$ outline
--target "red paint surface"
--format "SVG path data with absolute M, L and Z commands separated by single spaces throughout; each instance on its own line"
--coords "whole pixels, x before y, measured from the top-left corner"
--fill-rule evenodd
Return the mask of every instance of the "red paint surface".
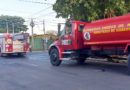
M 130 14 L 127 15 L 118 17 L 107 19 L 97 21 L 90 23 L 85 26 L 85 28 L 83 32 L 85 33 L 86 32 L 90 32 L 91 39 L 89 40 L 84 40 L 84 44 L 87 45 L 87 44 L 91 45 L 95 44 L 99 45 L 100 44 L 126 44 L 130 42 L 130 26 L 127 24 L 130 24 Z M 89 29 L 94 28 L 110 26 L 112 26 L 115 25 L 116 27 L 117 28 L 104 29 L 89 31 Z M 106 30 L 110 31 L 110 32 L 106 33 L 102 33 Z M 118 27 L 122 24 L 125 26 L 122 27 Z M 101 33 L 96 34 L 93 32 L 98 32 L 98 31 Z M 126 31 L 121 31 L 119 30 L 123 29 Z M 115 32 L 111 32 L 111 31 L 112 30 L 116 31 Z
M 64 35 L 58 39 L 54 44 L 53 42 L 53 46 L 56 46 L 59 50 L 60 56 L 59 54 L 60 59 L 62 56 L 62 52 L 64 52 L 66 50 L 76 50 L 83 49 L 87 48 L 93 50 L 99 50 L 103 49 L 107 50 L 107 49 L 111 50 L 117 48 L 121 50 L 122 50 L 126 51 L 128 46 L 130 45 L 130 14 L 122 16 L 106 19 L 90 22 L 72 21 L 72 33 L 68 35 Z M 62 45 L 62 40 L 72 40 L 72 44 L 70 45 Z M 85 40 L 84 37 L 84 33 L 85 33 L 88 32 L 90 33 L 90 40 Z M 79 25 L 81 25 L 82 24 L 86 25 L 85 26 L 82 32 L 80 31 L 79 30 Z M 107 33 L 105 32 L 106 30 L 107 32 Z M 123 30 L 125 31 L 120 31 Z

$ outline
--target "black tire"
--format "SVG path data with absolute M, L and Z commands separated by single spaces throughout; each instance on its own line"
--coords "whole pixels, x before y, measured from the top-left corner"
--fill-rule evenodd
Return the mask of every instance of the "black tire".
M 78 65 L 82 65 L 86 63 L 85 62 L 86 58 L 79 58 L 78 60 L 77 58 L 77 63 Z
M 53 66 L 59 66 L 60 65 L 62 61 L 60 60 L 59 59 L 59 53 L 57 49 L 54 48 L 50 50 L 50 61 Z
M 128 69 L 128 73 L 130 76 L 130 55 L 129 53 L 128 58 L 127 65 Z

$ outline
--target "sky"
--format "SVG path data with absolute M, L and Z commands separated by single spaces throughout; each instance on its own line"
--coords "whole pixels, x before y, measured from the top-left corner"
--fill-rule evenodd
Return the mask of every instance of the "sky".
M 56 32 L 57 28 L 57 23 L 63 23 L 65 20 L 61 18 L 55 18 L 56 14 L 54 10 L 53 12 L 52 5 L 57 1 L 55 0 L 0 0 L 0 15 L 4 15 L 19 16 L 23 17 L 25 20 L 26 21 L 25 24 L 28 25 L 29 30 L 26 32 L 29 32 L 31 35 L 30 22 L 32 17 L 33 19 L 35 24 L 34 31 L 35 34 L 43 34 L 43 20 L 45 23 L 45 30 L 47 31 L 51 30 L 55 30 Z

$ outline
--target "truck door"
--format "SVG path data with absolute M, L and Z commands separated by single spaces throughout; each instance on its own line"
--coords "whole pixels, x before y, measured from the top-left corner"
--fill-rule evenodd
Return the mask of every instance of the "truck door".
M 78 25 L 78 29 L 76 35 L 77 35 L 76 38 L 77 42 L 76 46 L 77 44 L 77 49 L 81 49 L 84 48 L 84 43 L 83 45 L 84 40 L 83 37 L 84 39 L 83 34 L 83 30 L 85 26 L 86 25 L 81 23 Z
M 60 39 L 61 37 L 60 41 L 61 39 L 61 44 L 64 50 L 72 50 L 73 49 L 73 45 L 72 38 L 73 40 L 72 35 L 72 24 L 68 25 L 65 25 L 65 27 L 62 32 L 61 35 Z

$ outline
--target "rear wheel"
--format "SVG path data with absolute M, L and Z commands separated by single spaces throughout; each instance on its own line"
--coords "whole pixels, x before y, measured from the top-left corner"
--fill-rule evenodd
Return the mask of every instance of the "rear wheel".
M 51 48 L 50 55 L 50 61 L 53 66 L 59 66 L 61 64 L 61 60 L 59 60 L 59 53 L 57 49 L 53 48 L 52 50 Z

